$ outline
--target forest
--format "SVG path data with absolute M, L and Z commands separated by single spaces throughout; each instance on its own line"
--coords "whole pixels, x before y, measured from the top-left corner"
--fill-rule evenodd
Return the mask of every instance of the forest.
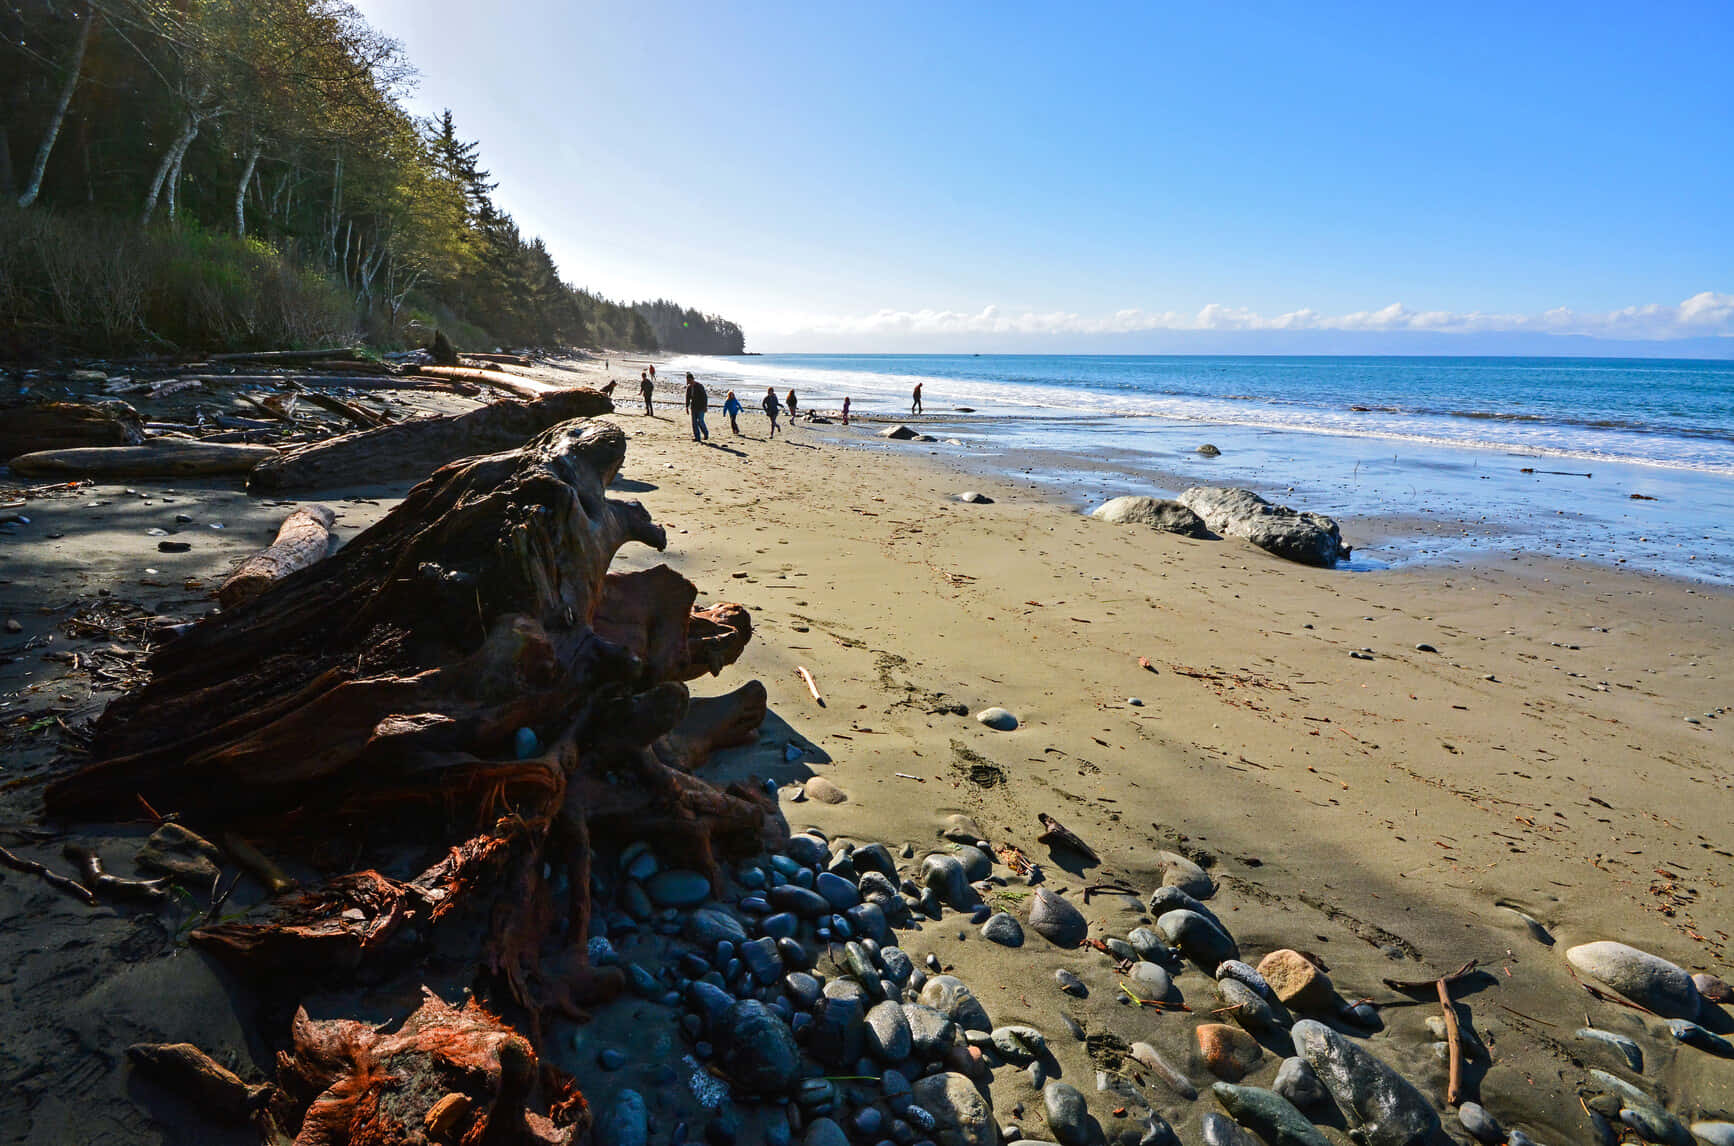
M 452 113 L 420 120 L 404 106 L 414 74 L 400 47 L 339 0 L 14 0 L 0 7 L 0 354 L 19 359 L 58 354 L 235 350 L 359 339 L 382 348 L 424 343 L 440 328 L 461 348 L 586 346 L 699 353 L 743 353 L 745 337 L 734 323 L 665 301 L 626 304 L 571 285 L 540 238 L 526 235 L 496 203 L 479 142 L 464 138 Z

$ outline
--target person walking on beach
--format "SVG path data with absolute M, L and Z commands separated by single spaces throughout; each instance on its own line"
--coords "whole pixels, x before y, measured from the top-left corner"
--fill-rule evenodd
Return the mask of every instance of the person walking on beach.
M 653 404 L 654 384 L 646 372 L 641 371 L 641 378 L 640 389 L 645 408 L 645 415 L 653 416 Z
M 851 402 L 851 398 L 846 396 L 843 401 L 841 417 L 841 423 L 846 426 L 849 424 L 849 414 Z
M 797 414 L 797 395 L 795 390 L 791 387 L 788 392 L 786 402 L 789 418 L 794 419 Z
M 767 387 L 767 392 L 762 404 L 770 423 L 770 437 L 775 437 L 778 426 L 778 417 L 781 407 L 773 387 Z
M 911 415 L 922 413 L 922 384 L 918 382 L 914 388 L 912 398 Z
M 705 421 L 705 414 L 708 407 L 708 395 L 704 387 L 697 382 L 691 372 L 686 372 L 685 405 L 690 415 L 693 440 L 698 443 L 702 439 L 708 442 L 709 436 Z
M 740 436 L 737 419 L 738 414 L 744 409 L 734 391 L 730 390 L 727 394 L 722 409 L 729 419 L 732 431 L 735 436 Z

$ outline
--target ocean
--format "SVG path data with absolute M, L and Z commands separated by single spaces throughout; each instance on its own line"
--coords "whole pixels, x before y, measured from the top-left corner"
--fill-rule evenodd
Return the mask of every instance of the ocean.
M 923 432 L 964 443 L 926 447 L 956 453 L 966 465 L 1006 469 L 1057 488 L 1081 506 L 1122 492 L 1175 493 L 1186 484 L 1244 484 L 1285 503 L 1338 516 L 1361 553 L 1353 568 L 1524 555 L 1576 558 L 1734 585 L 1734 360 L 1390 357 L 765 355 L 739 358 L 684 358 L 668 363 L 668 372 L 691 370 L 713 388 L 738 388 L 750 410 L 766 385 L 799 391 L 804 407 L 835 409 L 846 394 L 864 418 L 906 417 L 914 383 L 924 384 Z M 1223 452 L 1213 459 L 1196 452 L 1207 441 Z

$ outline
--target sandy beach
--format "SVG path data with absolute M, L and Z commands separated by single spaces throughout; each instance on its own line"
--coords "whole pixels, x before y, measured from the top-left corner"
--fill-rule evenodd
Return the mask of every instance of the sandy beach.
M 1734 1066 L 1674 1041 L 1659 1019 L 1594 999 L 1574 980 L 1562 951 L 1576 943 L 1616 938 L 1695 970 L 1729 975 L 1734 669 L 1734 593 L 1675 580 L 1543 559 L 1363 572 L 1317 570 L 1285 562 L 1238 540 L 1201 541 L 1086 518 L 1036 481 L 984 477 L 951 446 L 873 441 L 878 425 L 788 424 L 774 441 L 750 400 L 737 438 L 713 401 L 708 446 L 692 443 L 676 396 L 660 394 L 658 417 L 635 413 L 637 366 L 615 362 L 617 413 L 630 445 L 614 495 L 639 499 L 670 532 L 666 554 L 628 546 L 614 567 L 640 570 L 664 561 L 700 587 L 700 605 L 731 600 L 751 610 L 755 635 L 741 661 L 694 691 L 721 693 L 755 677 L 769 688 L 771 713 L 756 744 L 722 754 L 712 779 L 776 778 L 789 827 L 926 852 L 951 814 L 972 816 L 986 838 L 1023 848 L 1084 911 L 1094 936 L 1123 935 L 1142 918 L 1138 898 L 1080 890 L 1120 880 L 1146 895 L 1162 881 L 1158 851 L 1179 851 L 1207 869 L 1220 889 L 1211 903 L 1249 960 L 1285 946 L 1317 954 L 1343 997 L 1399 1001 L 1381 979 L 1430 979 L 1476 959 L 1493 981 L 1463 1000 L 1492 1061 L 1475 1065 L 1482 1104 L 1545 1143 L 1590 1142 L 1578 1095 L 1587 1067 L 1612 1068 L 1607 1049 L 1572 1038 L 1585 1019 L 1638 1040 L 1649 1057 L 1643 1081 L 1681 1116 L 1721 1117 L 1734 1110 Z M 0 874 L 0 934 L 14 954 L 0 965 L 0 1139 L 33 1142 L 223 1141 L 186 1107 L 127 1075 L 123 1046 L 143 1038 L 196 1040 L 245 1075 L 264 1071 L 282 1000 L 258 1011 L 224 974 L 178 943 L 172 927 L 108 907 L 92 911 L 10 870 Z M 248 498 L 233 480 L 100 486 L 30 505 L 31 524 L 0 541 L 0 615 L 20 623 L 0 641 L 1 816 L 9 847 L 47 860 L 58 853 L 59 828 L 35 817 L 54 746 L 43 721 L 88 719 L 115 692 L 90 666 L 114 635 L 67 636 L 66 618 L 110 600 L 191 619 L 231 563 L 268 541 L 290 503 Z M 1195 1013 L 1162 1015 L 1114 1003 L 1116 972 L 1107 956 L 1031 943 L 1002 949 L 950 916 L 902 939 L 914 957 L 931 952 L 973 986 L 997 1024 L 1026 1023 L 1046 1032 L 1066 1077 L 1093 1098 L 1091 1046 L 1063 1036 L 1062 1010 L 1091 1031 L 1195 1059 L 1191 1030 L 1216 1003 L 1200 971 L 1175 978 Z M 675 1017 L 643 1002 L 619 1002 L 587 1028 L 555 1033 L 594 1108 L 641 1079 L 638 1066 L 603 1074 L 589 1065 L 596 1046 L 632 1030 L 640 1048 L 678 1044 Z M 1426 1004 L 1389 1006 L 1369 1046 L 1437 1100 L 1446 1083 Z M 1041 1098 L 1015 1069 L 994 1075 L 995 1116 L 1042 1139 Z M 1100 853 L 1101 864 L 1074 868 L 1037 842 L 1039 813 L 1053 815 Z M 345 534 L 378 519 L 402 489 L 331 492 Z M 1183 1141 L 1195 1143 L 1207 1098 L 1167 1110 Z M 160 554 L 151 527 L 198 533 L 188 553 Z M 1017 730 L 996 732 L 973 718 L 990 705 L 1015 713 Z M 832 804 L 800 796 L 806 779 L 822 777 L 847 797 Z M 101 836 L 117 867 L 142 825 Z M 1090 986 L 1084 1001 L 1055 990 L 1061 966 Z M 1246 1081 L 1267 1086 L 1281 1059 L 1268 1053 Z M 599 379 L 591 363 L 549 377 Z M 1014 888 L 998 906 L 1026 910 Z

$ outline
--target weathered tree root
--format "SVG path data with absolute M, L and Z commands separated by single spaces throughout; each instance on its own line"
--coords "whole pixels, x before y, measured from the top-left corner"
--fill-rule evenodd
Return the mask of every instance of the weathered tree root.
M 695 774 L 716 749 L 753 742 L 765 714 L 765 688 L 753 681 L 724 696 L 693 701 L 684 682 L 732 664 L 751 638 L 750 617 L 736 604 L 695 611 L 696 589 L 667 567 L 609 576 L 613 553 L 633 539 L 661 549 L 665 535 L 638 503 L 610 501 L 604 491 L 624 459 L 625 436 L 611 424 L 565 422 L 515 451 L 452 462 L 412 490 L 403 503 L 333 556 L 275 582 L 255 599 L 201 622 L 150 657 L 151 681 L 111 704 L 94 729 L 91 764 L 47 789 L 52 813 L 129 815 L 140 797 L 211 833 L 239 830 L 284 855 L 345 851 L 345 866 L 372 854 L 376 866 L 336 877 L 280 905 L 273 921 L 207 925 L 194 941 L 277 985 L 415 957 L 433 926 L 488 912 L 476 954 L 490 998 L 522 1014 L 529 1041 L 472 1005 L 458 1012 L 433 998 L 393 1037 L 353 1023 L 296 1023 L 295 1052 L 279 1062 L 279 1085 L 296 1103 L 271 1103 L 265 1137 L 297 1125 L 302 1142 L 381 1142 L 415 1129 L 436 1140 L 562 1142 L 569 1129 L 524 1111 L 545 1015 L 574 1015 L 621 990 L 619 969 L 587 966 L 591 839 L 659 838 L 659 850 L 715 877 L 720 859 L 761 849 L 780 831 L 773 801 L 753 783 L 719 790 Z M 381 845 L 435 841 L 443 848 L 413 880 L 390 876 Z M 411 1087 L 418 1102 L 458 1094 L 438 1110 L 411 1109 L 386 1077 L 446 1068 L 458 1074 Z M 583 1110 L 569 1079 L 548 1102 L 554 1113 Z

